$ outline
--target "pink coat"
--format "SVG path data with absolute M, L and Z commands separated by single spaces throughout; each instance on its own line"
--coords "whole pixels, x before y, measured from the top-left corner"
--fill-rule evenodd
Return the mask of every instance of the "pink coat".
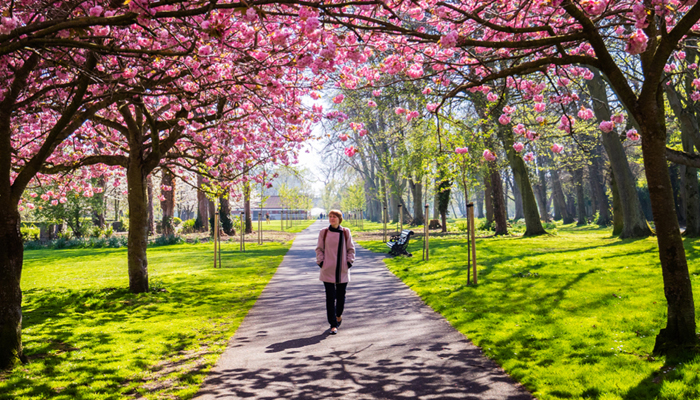
M 320 273 L 320 280 L 324 282 L 335 283 L 346 283 L 350 281 L 348 262 L 352 264 L 355 260 L 355 250 L 350 231 L 349 229 L 340 227 L 344 230 L 343 234 L 344 240 L 342 251 L 340 268 L 337 270 L 339 240 L 340 240 L 340 232 L 333 232 L 326 228 L 322 229 L 319 235 L 316 250 L 315 248 L 317 265 L 323 263 Z

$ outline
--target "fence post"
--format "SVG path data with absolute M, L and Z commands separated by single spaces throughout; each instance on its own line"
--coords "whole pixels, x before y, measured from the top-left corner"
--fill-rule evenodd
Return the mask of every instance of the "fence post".
M 429 260 L 429 233 L 428 218 L 427 218 L 429 210 L 429 204 L 425 204 L 425 214 L 423 214 L 427 217 L 424 219 L 424 260 L 427 261 Z
M 214 268 L 217 268 L 217 261 L 219 260 L 218 253 L 218 248 L 219 244 L 218 240 L 219 226 L 219 213 L 218 209 L 215 209 L 214 224 L 213 240 L 214 244 Z M 218 267 L 220 267 L 220 263 L 219 262 Z M 216 208 L 216 204 L 215 202 L 215 206 Z
M 469 252 L 469 257 L 471 257 L 471 260 L 474 278 L 474 282 L 475 286 L 478 283 L 477 278 L 476 252 L 475 249 L 475 233 L 474 210 L 473 203 L 469 203 L 467 206 L 468 212 L 468 225 L 469 233 L 468 237 L 470 237 L 469 241 L 471 249 L 468 248 Z
M 241 232 L 240 241 L 240 251 L 243 252 L 245 251 L 244 237 L 245 227 L 244 212 L 240 212 L 240 223 L 241 221 L 240 227 L 241 225 L 240 234 Z

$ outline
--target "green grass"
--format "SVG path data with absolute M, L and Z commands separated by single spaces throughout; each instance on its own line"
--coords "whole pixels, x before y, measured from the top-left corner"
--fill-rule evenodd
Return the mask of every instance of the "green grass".
M 24 320 L 23 335 L 25 354 L 31 359 L 29 363 L 0 378 L 0 399 L 118 399 L 127 397 L 164 398 L 192 398 L 206 374 L 215 362 L 280 263 L 291 244 L 248 245 L 245 253 L 236 252 L 237 244 L 222 244 L 223 269 L 213 269 L 213 246 L 209 244 L 186 244 L 148 248 L 151 292 L 137 295 L 129 293 L 125 249 L 26 250 L 22 279 Z
M 288 221 L 284 220 L 284 231 L 290 233 L 298 233 L 305 229 L 316 221 L 314 218 L 309 220 L 295 220 L 291 221 L 292 226 L 288 228 Z M 271 220 L 269 224 L 264 220 L 262 222 L 262 231 L 282 231 L 282 222 L 279 220 Z M 253 230 L 257 232 L 258 226 L 258 220 L 253 221 Z
M 478 285 L 467 285 L 466 237 L 431 238 L 430 262 L 421 261 L 422 237 L 410 243 L 409 248 L 415 257 L 386 259 L 388 267 L 422 297 L 427 304 L 440 313 L 539 399 L 700 399 L 700 357 L 690 355 L 681 361 L 651 356 L 655 337 L 666 322 L 666 306 L 655 238 L 636 240 L 622 240 L 611 237 L 611 230 L 587 227 L 557 226 L 558 234 L 531 238 L 512 237 L 477 239 Z M 700 240 L 685 241 L 694 292 L 700 290 Z M 378 242 L 361 242 L 362 246 L 378 252 L 386 252 L 386 245 Z

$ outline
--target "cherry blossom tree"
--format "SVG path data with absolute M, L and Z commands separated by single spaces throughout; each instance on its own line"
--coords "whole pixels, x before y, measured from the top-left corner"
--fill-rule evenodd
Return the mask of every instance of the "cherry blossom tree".
M 529 84 L 528 76 L 543 74 L 561 88 L 560 101 L 576 95 L 576 88 L 570 85 L 572 76 L 591 76 L 591 67 L 602 73 L 631 118 L 638 124 L 637 133 L 641 138 L 646 178 L 649 186 L 668 311 L 667 324 L 657 337 L 655 351 L 662 352 L 697 343 L 694 304 L 687 263 L 674 206 L 671 184 L 667 169 L 666 128 L 663 88 L 666 70 L 670 70 L 673 56 L 684 44 L 684 37 L 695 34 L 700 16 L 700 6 L 694 1 L 662 0 L 657 1 L 615 0 L 543 0 L 527 1 L 515 0 L 504 2 L 460 2 L 425 1 L 363 2 L 360 6 L 329 2 L 318 5 L 324 12 L 322 22 L 340 24 L 361 35 L 365 43 L 394 48 L 394 54 L 383 61 L 381 72 L 395 74 L 409 69 L 426 71 L 443 96 L 440 105 L 466 91 L 485 91 L 495 84 L 515 89 Z M 575 130 L 575 116 L 563 115 L 562 128 L 567 131 Z M 627 66 L 631 63 L 641 66 L 635 75 Z M 695 158 L 677 154 L 677 158 L 689 163 Z

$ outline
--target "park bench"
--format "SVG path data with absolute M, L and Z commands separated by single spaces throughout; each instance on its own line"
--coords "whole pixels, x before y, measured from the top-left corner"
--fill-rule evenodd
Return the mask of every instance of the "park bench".
M 385 244 L 390 248 L 389 254 L 394 256 L 403 255 L 412 256 L 412 254 L 407 251 L 407 247 L 409 242 L 410 237 L 415 233 L 410 230 L 403 230 L 400 235 L 391 236 L 390 241 Z

